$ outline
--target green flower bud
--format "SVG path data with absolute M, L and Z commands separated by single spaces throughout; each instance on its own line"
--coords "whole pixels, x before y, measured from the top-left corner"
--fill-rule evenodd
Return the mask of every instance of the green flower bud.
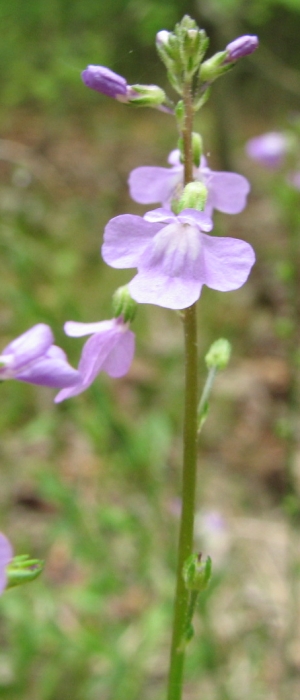
M 214 342 L 211 346 L 208 352 L 205 357 L 205 361 L 208 369 L 213 368 L 220 370 L 225 369 L 230 359 L 231 351 L 231 345 L 227 339 L 223 339 L 221 338 Z
M 128 103 L 137 106 L 141 106 L 156 107 L 163 104 L 166 100 L 166 95 L 164 91 L 160 87 L 153 85 L 141 85 L 137 84 L 131 86 L 132 94 L 128 96 Z
M 201 135 L 193 131 L 192 136 L 192 143 L 193 161 L 194 165 L 198 168 L 200 166 L 200 162 L 203 151 L 203 143 Z
M 114 293 L 112 299 L 113 314 L 117 318 L 120 316 L 122 316 L 125 323 L 133 321 L 135 316 L 138 305 L 132 298 L 129 292 L 127 284 L 126 286 L 119 287 Z
M 184 104 L 182 100 L 180 100 L 176 105 L 174 110 L 175 116 L 177 121 L 178 129 L 181 133 L 184 127 L 185 113 Z
M 29 582 L 37 578 L 43 570 L 44 562 L 37 559 L 29 559 L 28 555 L 21 555 L 13 558 L 13 560 L 7 565 L 6 570 L 7 581 L 6 588 L 9 588 Z
M 182 194 L 179 200 L 177 210 L 178 208 L 178 213 L 186 209 L 195 209 L 198 211 L 204 211 L 208 193 L 207 189 L 203 183 L 199 181 L 196 181 L 189 183 L 185 186 Z
M 200 30 L 195 21 L 187 15 L 175 27 L 174 32 L 160 31 L 156 37 L 156 44 L 158 52 L 168 71 L 168 76 L 171 83 L 175 90 L 182 95 L 183 86 L 187 79 L 191 79 L 196 72 L 199 71 L 201 61 L 207 48 L 209 41 L 204 30 Z
M 192 145 L 193 163 L 197 168 L 200 166 L 200 162 L 203 151 L 203 143 L 201 135 L 193 131 L 192 136 Z M 184 160 L 184 142 L 182 136 L 178 140 L 178 147 L 180 151 L 181 157 L 181 162 L 185 161 Z
M 202 82 L 206 83 L 210 83 L 212 82 L 221 75 L 228 71 L 232 66 L 230 63 L 226 64 L 224 62 L 227 55 L 227 51 L 223 51 L 217 53 L 205 62 L 201 64 L 200 73 L 200 78 Z
M 211 576 L 212 565 L 211 558 L 208 556 L 205 561 L 202 561 L 202 553 L 198 554 L 192 554 L 186 561 L 183 568 L 183 578 L 187 589 L 193 591 L 201 591 L 206 588 Z
M 199 96 L 194 99 L 193 103 L 193 107 L 195 112 L 197 111 L 206 103 L 210 96 L 211 92 L 211 87 L 206 87 L 202 92 L 201 94 L 201 91 Z

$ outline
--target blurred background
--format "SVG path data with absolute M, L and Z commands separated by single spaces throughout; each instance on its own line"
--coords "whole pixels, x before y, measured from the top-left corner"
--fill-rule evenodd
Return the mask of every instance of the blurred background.
M 140 165 L 163 165 L 178 136 L 170 116 L 146 109 L 133 110 L 85 88 L 79 74 L 89 64 L 104 64 L 134 83 L 155 83 L 167 88 L 164 69 L 155 52 L 155 32 L 170 29 L 188 12 L 211 37 L 209 56 L 241 34 L 259 34 L 261 48 L 215 84 L 211 99 L 195 120 L 212 168 L 239 172 L 249 178 L 252 187 L 247 209 L 238 216 L 215 214 L 216 233 L 244 238 L 254 246 L 258 259 L 247 285 L 236 292 L 223 294 L 204 289 L 199 306 L 201 377 L 205 379 L 204 355 L 213 339 L 226 336 L 234 345 L 230 367 L 216 380 L 210 413 L 199 447 L 199 475 L 195 538 L 197 548 L 213 557 L 214 573 L 211 586 L 200 601 L 195 637 L 187 654 L 185 700 L 297 700 L 300 692 L 300 562 L 299 539 L 300 508 L 299 391 L 299 272 L 300 192 L 288 182 L 285 167 L 273 172 L 248 159 L 244 148 L 248 139 L 268 131 L 294 131 L 293 169 L 297 168 L 298 120 L 300 93 L 300 0 L 112 0 L 108 3 L 94 0 L 2 0 L 0 7 L 1 32 L 0 183 L 0 322 L 1 347 L 37 322 L 48 323 L 73 364 L 77 364 L 82 343 L 65 337 L 62 328 L 65 320 L 96 321 L 111 317 L 111 292 L 131 278 L 131 272 L 108 269 L 98 255 L 104 227 L 110 217 L 127 212 L 142 214 L 146 210 L 129 199 L 127 181 L 130 170 Z M 14 543 L 15 551 L 46 559 L 44 575 L 33 584 L 5 592 L 0 602 L 0 688 L 2 700 L 158 700 L 164 698 L 173 600 L 180 485 L 182 408 L 182 330 L 177 315 L 163 309 L 141 305 L 134 327 L 137 334 L 137 355 L 129 375 L 115 383 L 102 374 L 85 394 L 54 407 L 52 391 L 11 381 L 1 384 L 1 528 Z

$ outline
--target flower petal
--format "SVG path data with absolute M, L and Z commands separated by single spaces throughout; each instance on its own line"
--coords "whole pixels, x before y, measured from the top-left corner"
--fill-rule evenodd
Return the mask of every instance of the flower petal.
M 210 232 L 213 227 L 213 223 L 212 219 L 208 216 L 206 212 L 201 212 L 194 209 L 184 209 L 177 217 L 178 221 L 189 224 L 194 227 L 195 223 L 201 231 Z
M 110 377 L 117 378 L 124 376 L 128 371 L 131 365 L 134 356 L 135 348 L 135 335 L 132 331 L 128 330 L 120 334 L 118 342 L 108 355 L 102 366 L 102 370 L 106 372 Z
M 219 238 L 202 234 L 203 242 L 202 276 L 202 282 L 212 289 L 223 291 L 228 291 L 237 289 L 243 285 L 247 279 L 251 269 L 255 261 L 255 255 L 252 247 L 247 243 L 241 240 L 232 238 Z
M 129 284 L 129 290 L 133 298 L 140 303 L 148 303 L 172 309 L 182 309 L 191 305 L 199 299 L 201 291 L 202 285 L 198 280 L 192 279 L 183 279 L 179 277 L 172 277 L 156 271 L 149 270 L 138 273 Z
M 115 319 L 111 320 L 91 323 L 86 323 L 71 321 L 66 322 L 64 325 L 64 330 L 66 334 L 71 337 L 80 337 L 105 331 L 115 327 Z
M 13 549 L 11 544 L 7 538 L 4 534 L 0 532 L 0 566 L 5 565 L 5 566 L 12 560 L 13 556 Z
M 235 214 L 241 212 L 246 205 L 246 199 L 250 190 L 250 186 L 246 178 L 236 173 L 222 172 L 215 172 L 211 171 L 206 184 L 208 188 L 208 201 L 205 210 L 208 214 L 210 206 L 224 213 L 231 214 Z
M 104 236 L 104 242 L 102 246 L 102 257 L 105 262 L 113 267 L 118 268 L 137 267 L 139 259 L 149 242 L 161 227 L 161 224 L 150 223 L 138 216 L 128 214 L 116 217 L 110 220 L 105 229 Z
M 111 376 L 116 377 L 123 376 L 128 370 L 133 357 L 134 349 L 134 334 L 123 325 L 119 323 L 117 319 L 114 319 L 112 327 L 95 334 L 85 343 L 79 364 L 79 381 L 68 389 L 63 389 L 55 398 L 56 403 L 81 393 L 91 385 L 95 378 L 101 371 L 105 371 Z
M 46 352 L 53 342 L 54 338 L 50 327 L 42 323 L 34 326 L 14 340 L 3 350 L 3 355 L 12 355 L 13 357 L 11 368 L 15 370 L 35 360 Z
M 143 220 L 156 223 L 160 222 L 165 223 L 177 222 L 177 217 L 170 209 L 161 207 L 150 211 L 144 214 Z
M 129 184 L 130 194 L 133 200 L 139 203 L 144 204 L 159 202 L 167 202 L 171 200 L 176 192 L 176 187 L 182 183 L 182 166 L 171 168 L 166 168 L 153 166 L 134 168 L 129 177 Z
M 3 533 L 0 533 L 0 595 L 6 587 L 7 578 L 5 569 L 13 557 L 13 550 L 11 545 L 9 541 Z
M 37 359 L 33 364 L 28 366 L 16 374 L 15 378 L 22 381 L 48 387 L 57 388 L 69 387 L 77 382 L 79 377 L 79 372 L 68 364 L 65 353 L 61 349 L 56 346 L 52 346 L 44 357 Z
M 167 159 L 169 164 L 173 166 L 181 166 L 182 172 L 183 170 L 183 164 L 181 163 L 180 156 L 180 151 L 179 149 L 175 149 L 171 151 Z

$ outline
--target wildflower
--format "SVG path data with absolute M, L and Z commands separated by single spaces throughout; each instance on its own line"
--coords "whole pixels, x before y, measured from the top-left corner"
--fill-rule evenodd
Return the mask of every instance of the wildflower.
M 3 592 L 6 586 L 7 582 L 6 566 L 9 564 L 13 557 L 13 552 L 12 547 L 9 541 L 2 532 L 0 534 L 0 594 Z
M 230 63 L 251 54 L 258 48 L 259 42 L 258 37 L 254 35 L 244 35 L 234 40 L 227 45 L 225 51 L 228 53 L 223 63 Z
M 138 85 L 128 86 L 126 79 L 118 74 L 103 66 L 89 65 L 81 74 L 83 82 L 86 86 L 114 99 L 124 103 L 130 103 L 136 106 L 144 106 L 155 107 L 164 111 L 171 112 L 173 111 L 163 105 L 166 99 L 165 92 L 159 87 L 155 85 Z
M 78 376 L 78 372 L 68 364 L 65 353 L 58 347 L 53 344 L 53 335 L 50 327 L 44 324 L 37 324 L 14 340 L 5 348 L 0 356 L 0 380 L 15 379 L 34 384 L 57 388 L 61 388 L 69 386 L 77 380 Z
M 141 217 L 128 214 L 115 217 L 106 225 L 102 254 L 104 261 L 113 267 L 120 268 L 138 267 L 138 273 L 128 285 L 131 296 L 139 303 L 150 303 L 173 309 L 182 309 L 188 307 L 199 299 L 203 284 L 220 291 L 227 291 L 236 289 L 243 285 L 247 278 L 255 259 L 253 248 L 246 242 L 232 238 L 211 237 L 205 233 L 212 229 L 212 222 L 206 214 L 192 209 L 185 209 L 177 216 L 167 209 L 156 209 Z
M 133 358 L 135 347 L 135 337 L 133 332 L 129 330 L 128 324 L 124 323 L 123 318 L 120 317 L 109 320 L 93 323 L 80 323 L 72 321 L 67 322 L 64 327 L 65 332 L 68 336 L 75 337 L 79 337 L 87 335 L 92 335 L 85 344 L 83 348 L 78 368 L 79 378 L 76 384 L 59 392 L 54 401 L 58 403 L 70 397 L 80 394 L 90 386 L 98 374 L 102 371 L 106 372 L 109 376 L 117 378 L 127 374 Z
M 180 160 L 180 152 L 176 149 L 170 153 L 168 161 L 172 167 L 168 168 L 152 166 L 138 167 L 131 172 L 129 179 L 129 186 L 132 199 L 142 204 L 147 204 L 159 202 L 165 207 L 171 206 L 172 201 L 179 198 L 183 189 L 184 167 Z M 212 171 L 207 165 L 206 158 L 202 155 L 199 168 L 194 167 L 194 179 L 203 183 L 209 191 L 205 207 L 205 214 L 210 217 L 214 209 L 230 214 L 240 213 L 246 205 L 246 199 L 250 189 L 249 184 L 245 177 L 236 173 Z
M 249 140 L 246 146 L 246 150 L 249 157 L 263 165 L 270 168 L 275 169 L 281 166 L 288 151 L 289 143 L 287 136 L 279 132 L 268 132 L 260 136 L 256 137 Z

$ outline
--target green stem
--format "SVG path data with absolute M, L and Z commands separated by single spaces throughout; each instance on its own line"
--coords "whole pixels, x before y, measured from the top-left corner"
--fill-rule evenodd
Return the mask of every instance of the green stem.
M 185 585 L 182 574 L 185 561 L 191 555 L 193 546 L 194 513 L 195 503 L 197 448 L 197 406 L 198 400 L 197 377 L 197 329 L 196 304 L 184 310 L 183 316 L 185 347 L 185 394 L 183 440 L 182 510 L 181 515 L 178 552 L 177 578 L 174 609 L 174 615 L 167 700 L 181 700 L 185 651 L 185 633 L 189 601 L 189 593 Z M 190 85 L 186 85 L 184 93 L 185 115 L 185 123 L 183 134 L 185 161 L 185 184 L 193 180 L 192 137 L 192 130 L 193 114 Z
M 211 392 L 217 372 L 217 367 L 211 367 L 208 372 L 208 374 L 202 393 L 199 403 L 197 412 L 198 418 L 198 437 L 205 422 L 206 416 L 206 408 Z

